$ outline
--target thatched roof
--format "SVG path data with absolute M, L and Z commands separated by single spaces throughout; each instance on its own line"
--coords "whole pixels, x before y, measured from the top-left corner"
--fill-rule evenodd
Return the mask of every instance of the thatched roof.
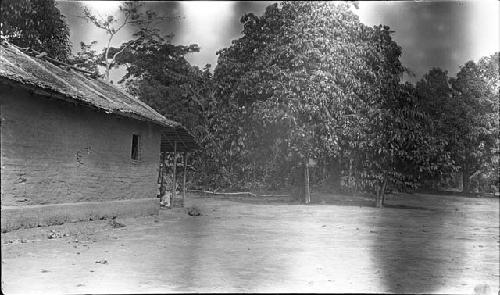
M 194 149 L 198 146 L 188 131 L 177 122 L 167 119 L 142 101 L 126 93 L 115 86 L 101 80 L 88 77 L 83 73 L 70 67 L 60 67 L 41 58 L 34 57 L 26 54 L 17 47 L 6 42 L 0 42 L 0 80 L 6 80 L 39 90 L 48 95 L 52 95 L 57 98 L 74 102 L 96 108 L 108 113 L 154 123 L 163 127 L 166 134 L 176 134 L 184 143 L 184 148 Z M 175 140 L 170 137 L 163 136 L 162 143 Z

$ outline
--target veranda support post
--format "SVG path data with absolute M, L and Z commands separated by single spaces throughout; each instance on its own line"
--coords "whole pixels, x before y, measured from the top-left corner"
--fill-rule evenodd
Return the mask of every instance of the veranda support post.
M 165 154 L 163 151 L 161 154 L 160 161 L 159 170 L 159 174 L 160 190 L 159 188 L 160 202 L 163 206 L 165 202 L 165 197 L 167 189 L 166 190 L 164 179 L 165 175 Z
M 187 169 L 187 163 L 188 153 L 186 152 L 185 151 L 183 157 L 184 159 L 183 179 L 183 203 L 184 205 L 186 191 L 186 187 Z
M 173 207 L 173 203 L 176 196 L 176 187 L 177 181 L 176 177 L 177 157 L 177 141 L 174 141 L 174 150 L 173 169 L 173 181 L 171 199 L 171 203 L 170 201 L 171 207 Z

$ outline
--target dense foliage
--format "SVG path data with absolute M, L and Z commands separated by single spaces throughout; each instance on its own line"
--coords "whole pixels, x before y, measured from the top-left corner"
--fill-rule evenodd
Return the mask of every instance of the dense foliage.
M 422 131 L 426 117 L 413 107 L 414 99 L 410 85 L 400 85 L 400 78 L 404 70 L 399 60 L 401 49 L 391 38 L 389 27 L 379 26 L 371 28 L 362 24 L 346 4 L 319 2 L 284 2 L 280 5 L 269 6 L 263 16 L 246 15 L 241 19 L 244 26 L 243 37 L 234 41 L 231 47 L 222 50 L 214 75 L 217 101 L 228 115 L 220 118 L 219 128 L 225 132 L 218 133 L 222 151 L 224 174 L 235 179 L 228 181 L 234 185 L 262 184 L 279 186 L 293 181 L 292 171 L 310 158 L 315 159 L 319 164 L 320 171 L 326 171 L 321 178 L 334 174 L 333 182 L 344 187 L 375 192 L 386 186 L 388 181 L 394 184 L 412 186 L 416 180 L 407 169 L 433 169 L 426 160 L 436 149 L 433 141 Z M 342 184 L 343 175 L 348 178 Z
M 448 175 L 452 172 L 460 172 L 462 176 L 463 190 L 466 194 L 472 191 L 492 191 L 491 185 L 498 185 L 498 155 L 499 149 L 498 130 L 499 90 L 498 53 L 491 56 L 481 58 L 477 63 L 470 61 L 463 65 L 456 77 L 449 78 L 446 72 L 438 68 L 431 69 L 416 85 L 417 94 L 419 101 L 418 106 L 431 117 L 433 128 L 428 131 L 432 136 L 441 140 L 443 151 L 437 154 L 438 158 L 430 159 L 439 166 L 439 170 L 432 174 L 428 174 L 426 178 L 431 179 L 435 187 L 442 176 Z
M 318 164 L 315 175 L 315 182 L 325 181 L 340 190 L 369 191 L 382 197 L 386 189 L 413 190 L 426 179 L 437 179 L 452 172 L 464 172 L 464 190 L 468 192 L 467 178 L 475 173 L 484 173 L 491 179 L 498 164 L 498 141 L 494 141 L 498 133 L 498 87 L 491 81 L 498 81 L 498 57 L 483 58 L 477 67 L 466 66 L 451 83 L 446 72 L 434 68 L 415 86 L 399 81 L 405 69 L 400 62 L 401 48 L 392 40 L 390 28 L 383 26 L 368 27 L 362 24 L 346 4 L 318 2 L 282 2 L 268 7 L 262 17 L 248 14 L 241 18 L 244 28 L 242 37 L 233 41 L 231 46 L 222 50 L 214 74 L 215 95 L 218 115 L 211 125 L 218 147 L 212 162 L 216 163 L 217 184 L 235 187 L 279 187 L 294 183 L 299 178 L 293 173 L 312 157 Z M 473 89 L 481 89 L 482 93 L 474 93 Z
M 478 176 L 483 179 L 476 182 L 475 190 L 490 190 L 489 185 L 494 184 L 498 187 L 499 177 L 498 173 L 499 163 L 499 92 L 500 87 L 499 64 L 499 52 L 491 56 L 481 58 L 477 63 L 470 61 L 463 65 L 455 78 L 451 80 L 453 91 L 453 97 L 457 106 L 458 115 L 455 122 L 458 127 L 458 136 L 454 147 L 455 151 L 454 155 L 457 162 L 460 166 L 463 177 L 463 187 L 465 193 L 471 190 L 470 183 L 471 177 Z
M 456 160 L 453 156 L 455 153 L 454 148 L 460 135 L 459 126 L 456 124 L 459 117 L 457 101 L 452 96 L 452 91 L 447 72 L 438 68 L 434 68 L 427 72 L 423 77 L 416 85 L 416 95 L 418 102 L 418 106 L 429 118 L 431 126 L 426 132 L 432 137 L 440 140 L 439 144 L 442 150 L 438 153 L 430 161 L 440 168 L 425 175 L 423 179 L 430 184 L 428 188 L 436 190 L 440 178 L 445 175 L 458 170 Z
M 54 0 L 1 0 L 1 7 L 0 28 L 2 37 L 5 38 L 10 42 L 20 47 L 25 48 L 29 47 L 40 52 L 46 52 L 50 57 L 58 59 L 65 62 L 71 54 L 71 47 L 69 39 L 69 29 Z

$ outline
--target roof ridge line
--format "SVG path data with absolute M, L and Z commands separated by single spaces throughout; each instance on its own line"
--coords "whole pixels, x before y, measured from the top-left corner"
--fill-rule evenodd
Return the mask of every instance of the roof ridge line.
M 66 70 L 69 68 L 86 74 L 92 75 L 91 76 L 91 78 L 95 79 L 95 74 L 89 71 L 80 68 L 74 65 L 66 63 L 55 58 L 48 56 L 48 54 L 44 51 L 45 52 L 40 52 L 29 47 L 24 48 L 11 43 L 6 40 L 1 40 L 0 43 L 3 46 L 5 42 L 9 47 L 12 47 L 32 57 L 45 60 L 59 67 L 63 66 L 66 68 L 62 68 Z M 37 54 L 34 57 L 33 54 Z

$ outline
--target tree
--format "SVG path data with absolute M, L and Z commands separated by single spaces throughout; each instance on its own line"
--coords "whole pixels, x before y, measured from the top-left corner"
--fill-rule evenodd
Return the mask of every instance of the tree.
M 364 49 L 360 37 L 363 27 L 346 5 L 318 2 L 284 2 L 280 5 L 269 6 L 262 18 L 249 13 L 241 18 L 244 25 L 243 37 L 234 41 L 232 46 L 219 52 L 220 57 L 213 77 L 219 86 L 217 93 L 218 101 L 232 115 L 220 123 L 229 127 L 229 136 L 220 139 L 228 149 L 227 159 L 229 170 L 238 170 L 239 179 L 261 175 L 265 178 L 274 174 L 258 168 L 268 165 L 276 169 L 289 171 L 311 158 L 330 157 L 338 152 L 338 140 L 339 120 L 344 101 L 355 100 L 356 94 L 354 90 L 361 82 L 358 75 L 368 66 L 361 57 Z M 264 154 L 270 157 L 254 158 Z M 278 158 L 282 165 L 275 162 Z M 234 118 L 234 122 L 226 122 Z
M 403 191 L 415 189 L 422 180 L 422 174 L 432 174 L 440 168 L 431 160 L 443 151 L 438 138 L 433 137 L 429 131 L 432 127 L 429 117 L 418 108 L 414 87 L 408 83 L 398 86 L 394 92 L 392 99 L 383 100 L 382 104 L 370 110 L 374 114 L 365 133 L 361 133 L 362 143 L 359 147 L 355 146 L 353 156 L 355 160 L 355 172 L 361 182 L 362 190 L 375 192 L 377 196 L 377 205 L 381 208 L 384 204 L 386 189 L 390 187 Z
M 425 179 L 430 179 L 434 190 L 437 190 L 438 179 L 442 176 L 457 171 L 458 167 L 456 164 L 458 160 L 456 157 L 457 139 L 461 136 L 459 128 L 460 113 L 460 107 L 452 96 L 452 90 L 449 78 L 446 71 L 436 68 L 432 68 L 429 72 L 425 74 L 421 80 L 417 82 L 416 89 L 419 109 L 424 112 L 429 116 L 431 127 L 428 131 L 429 135 L 440 141 L 435 144 L 440 145 L 441 152 L 436 154 L 430 161 L 440 168 L 432 173 L 425 175 Z
M 20 47 L 25 48 L 27 47 L 40 52 L 45 52 L 51 57 L 63 61 L 67 61 L 71 53 L 71 45 L 69 39 L 69 29 L 54 0 L 3 0 L 1 3 L 1 10 L 0 27 L 2 38 L 6 38 L 10 42 Z
M 123 53 L 116 59 L 116 65 L 126 65 L 127 69 L 126 74 L 118 83 L 124 83 L 131 94 L 135 95 L 162 114 L 183 124 L 191 130 L 195 130 L 198 122 L 198 108 L 203 109 L 205 97 L 202 89 L 210 78 L 209 65 L 203 70 L 191 66 L 185 58 L 187 54 L 200 51 L 197 45 L 184 46 L 180 45 L 174 45 L 170 43 L 171 35 L 165 39 L 150 32 L 146 34 L 141 33 L 134 35 L 136 38 L 127 43 L 123 44 L 121 48 L 110 48 L 114 50 L 119 50 Z
M 310 158 L 315 158 L 320 166 L 336 167 L 336 182 L 340 183 L 341 176 L 348 174 L 351 180 L 343 186 L 374 193 L 382 206 L 385 191 L 389 186 L 414 187 L 419 180 L 419 172 L 438 169 L 428 160 L 438 152 L 440 145 L 424 131 L 429 127 L 429 119 L 417 106 L 415 90 L 410 84 L 400 84 L 400 78 L 405 70 L 399 60 L 401 49 L 391 38 L 392 31 L 386 26 L 368 27 L 362 24 L 345 3 L 307 2 L 285 2 L 268 7 L 261 18 L 250 13 L 242 17 L 243 37 L 232 42 L 231 46 L 220 51 L 218 63 L 214 73 L 217 103 L 228 115 L 218 121 L 225 133 L 219 136 L 219 141 L 225 148 L 223 165 L 237 178 L 234 182 L 251 180 L 266 182 L 270 179 L 281 178 L 285 182 L 293 178 L 293 171 L 301 171 Z M 303 179 L 299 172 L 296 179 Z
M 466 194 L 470 192 L 470 179 L 473 174 L 482 172 L 495 175 L 498 169 L 499 133 L 499 81 L 499 52 L 494 55 L 482 58 L 476 63 L 469 61 L 462 67 L 456 77 L 451 82 L 453 90 L 453 96 L 459 106 L 459 112 L 456 123 L 460 135 L 457 139 L 457 152 L 456 156 L 459 160 L 463 177 L 463 190 Z
M 239 179 L 252 179 L 254 174 L 261 175 L 265 181 L 268 176 L 277 176 L 267 170 L 290 171 L 306 164 L 309 158 L 316 158 L 322 166 L 332 162 L 340 164 L 338 169 L 342 171 L 342 163 L 350 162 L 350 168 L 364 189 L 386 186 L 389 176 L 391 181 L 396 178 L 396 173 L 389 172 L 396 163 L 393 154 L 404 150 L 401 145 L 396 145 L 395 140 L 402 141 L 407 133 L 393 134 L 388 138 L 388 124 L 403 104 L 399 103 L 401 93 L 399 79 L 404 69 L 399 61 L 401 50 L 391 38 L 389 28 L 382 26 L 371 28 L 364 26 L 345 4 L 318 2 L 284 2 L 280 5 L 269 6 L 261 18 L 249 13 L 242 18 L 244 26 L 243 37 L 234 41 L 231 47 L 222 50 L 214 75 L 218 88 L 217 94 L 219 104 L 234 116 L 224 117 L 222 124 L 229 127 L 229 136 L 221 138 L 229 151 L 226 163 L 231 170 L 238 170 Z M 374 157 L 374 151 L 369 147 L 376 147 L 378 157 Z M 399 112 L 401 118 L 409 113 Z M 286 179 L 290 176 L 285 173 L 282 178 Z
M 158 31 L 144 27 L 134 34 L 134 39 L 124 44 L 119 48 L 110 48 L 110 51 L 122 52 L 115 60 L 116 65 L 126 66 L 126 75 L 117 83 L 123 83 L 129 92 L 142 100 L 163 115 L 180 123 L 192 133 L 202 148 L 191 157 L 196 168 L 196 178 L 202 185 L 212 185 L 216 183 L 224 183 L 224 178 L 212 178 L 215 163 L 209 160 L 215 158 L 217 143 L 214 139 L 211 123 L 218 113 L 213 102 L 213 93 L 212 75 L 210 71 L 210 65 L 206 65 L 203 69 L 190 65 L 186 59 L 186 55 L 200 51 L 198 46 L 194 44 L 187 46 L 170 44 L 173 35 L 161 36 Z
M 142 8 L 143 4 L 138 2 L 123 2 L 119 7 L 120 17 L 109 15 L 102 17 L 94 15 L 88 7 L 84 5 L 83 14 L 83 18 L 95 25 L 98 28 L 103 30 L 107 36 L 107 42 L 102 53 L 99 54 L 97 60 L 100 60 L 99 65 L 105 68 L 104 78 L 109 82 L 109 73 L 111 68 L 115 66 L 116 58 L 130 45 L 134 43 L 130 41 L 125 43 L 117 49 L 113 50 L 112 43 L 117 33 L 127 26 L 132 26 L 136 27 L 135 35 L 150 31 L 157 31 L 156 26 L 168 18 L 159 16 L 154 11 L 148 10 L 143 13 Z M 92 45 L 96 44 L 95 40 L 90 45 L 82 43 L 81 47 L 84 55 L 88 54 Z M 97 56 L 94 54 L 93 59 Z

